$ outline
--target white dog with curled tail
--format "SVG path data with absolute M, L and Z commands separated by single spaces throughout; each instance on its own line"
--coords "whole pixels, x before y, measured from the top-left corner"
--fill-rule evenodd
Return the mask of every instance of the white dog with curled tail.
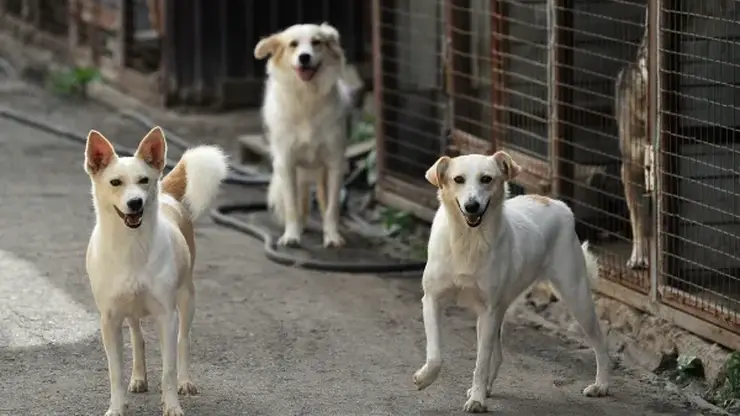
M 440 305 L 445 298 L 454 297 L 477 313 L 477 358 L 471 387 L 463 409 L 470 413 L 486 412 L 485 398 L 489 396 L 502 361 L 501 330 L 506 310 L 519 295 L 539 279 L 549 280 L 583 329 L 596 354 L 596 381 L 583 390 L 585 396 L 602 396 L 607 394 L 609 385 L 609 360 L 606 341 L 598 321 L 591 296 L 591 282 L 598 278 L 598 262 L 585 243 L 580 244 L 575 231 L 573 213 L 565 203 L 544 196 L 528 195 L 508 199 L 507 181 L 517 176 L 521 169 L 507 153 L 500 151 L 492 156 L 468 155 L 451 158 L 443 156 L 426 172 L 426 179 L 437 188 L 440 205 L 434 218 L 428 245 L 428 261 L 423 274 L 423 315 L 427 344 L 425 365 L 414 374 L 413 381 L 420 391 L 432 384 L 438 376 L 442 363 L 440 344 Z

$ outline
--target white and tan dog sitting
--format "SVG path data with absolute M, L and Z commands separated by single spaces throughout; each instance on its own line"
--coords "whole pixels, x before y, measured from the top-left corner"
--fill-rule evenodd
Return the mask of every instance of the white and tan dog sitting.
M 126 320 L 130 329 L 133 352 L 133 369 L 128 389 L 132 392 L 142 392 L 148 389 L 145 363 L 144 342 L 139 320 L 149 314 L 156 317 L 160 334 L 163 365 L 161 390 L 165 416 L 183 415 L 177 394 L 193 395 L 198 393 L 190 374 L 190 329 L 194 314 L 193 266 L 195 255 L 193 220 L 205 211 L 217 195 L 220 184 L 227 174 L 227 158 L 219 148 L 212 146 L 200 146 L 187 150 L 175 168 L 159 182 L 166 163 L 166 142 L 162 130 L 158 127 L 151 130 L 141 141 L 134 157 L 119 157 L 108 140 L 95 130 L 89 132 L 85 154 L 85 169 L 91 180 L 96 220 L 87 251 L 86 266 L 94 298 L 101 315 L 102 338 L 108 361 L 111 393 L 110 406 L 105 416 L 123 415 L 125 394 L 122 372 L 123 358 L 122 322 Z
M 427 342 L 426 363 L 412 378 L 418 389 L 424 389 L 434 382 L 439 373 L 442 362 L 440 347 L 440 302 L 451 296 L 477 313 L 477 355 L 472 385 L 463 409 L 468 412 L 486 412 L 485 398 L 489 395 L 502 361 L 501 330 L 505 313 L 512 302 L 538 279 L 548 280 L 567 304 L 588 338 L 596 354 L 596 380 L 582 392 L 587 396 L 607 395 L 609 382 L 609 362 L 606 343 L 597 318 L 591 296 L 591 279 L 598 279 L 598 260 L 588 251 L 587 243 L 581 245 L 575 232 L 575 220 L 572 212 L 563 202 L 542 196 L 520 196 L 508 199 L 507 181 L 517 176 L 521 169 L 506 152 L 499 151 L 492 156 L 468 155 L 451 158 L 443 156 L 426 172 L 426 179 L 438 188 L 439 208 L 434 219 L 428 245 L 428 260 L 423 276 L 423 316 Z
M 343 79 L 345 71 L 345 57 L 339 41 L 339 34 L 335 28 L 325 23 L 320 25 L 310 24 L 297 24 L 262 40 L 255 46 L 254 55 L 258 60 L 269 57 L 262 115 L 271 150 L 273 173 L 268 192 L 268 203 L 278 220 L 284 224 L 284 231 L 277 244 L 284 246 L 294 246 L 300 244 L 302 232 L 309 213 L 309 186 L 314 182 L 317 186 L 317 197 L 323 217 L 323 242 L 325 247 L 338 247 L 345 243 L 339 232 L 340 195 L 346 164 L 344 156 L 347 144 L 346 129 L 346 118 L 351 107 L 351 91 Z

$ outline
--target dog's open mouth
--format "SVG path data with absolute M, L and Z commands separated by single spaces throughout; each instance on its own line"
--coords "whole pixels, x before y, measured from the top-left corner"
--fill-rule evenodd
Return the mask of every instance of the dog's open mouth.
M 469 227 L 474 228 L 480 225 L 482 221 L 482 215 L 463 214 L 466 223 Z
M 115 205 L 114 208 L 117 213 L 127 227 L 134 229 L 138 228 L 142 222 L 143 210 L 137 213 L 129 214 L 125 214 L 118 209 Z
M 319 67 L 317 66 L 313 67 L 309 66 L 301 66 L 296 69 L 297 75 L 298 73 L 299 78 L 305 82 L 311 81 L 318 71 Z
M 489 206 L 490 200 L 483 209 L 479 212 L 475 214 L 471 214 L 466 212 L 460 207 L 459 208 L 462 215 L 466 223 L 469 227 L 474 228 L 478 227 L 482 222 L 483 217 Z

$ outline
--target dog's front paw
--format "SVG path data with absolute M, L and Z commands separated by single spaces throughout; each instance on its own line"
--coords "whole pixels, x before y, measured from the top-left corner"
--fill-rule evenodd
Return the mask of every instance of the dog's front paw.
M 140 393 L 147 392 L 148 390 L 148 384 L 146 379 L 131 379 L 131 380 L 128 387 L 128 391 L 134 393 Z
M 177 406 L 165 407 L 163 414 L 163 416 L 184 416 L 184 413 L 182 409 L 178 404 Z
M 483 413 L 487 412 L 487 407 L 481 401 L 471 398 L 469 398 L 466 402 L 463 407 L 463 411 L 470 413 Z
M 180 382 L 178 388 L 178 393 L 179 395 L 190 396 L 194 396 L 198 394 L 198 390 L 195 384 L 189 380 L 187 381 Z
M 636 253 L 633 253 L 627 263 L 627 267 L 631 269 L 646 269 L 648 266 L 648 258 L 644 255 L 640 255 Z
M 492 390 L 492 389 L 490 386 L 486 391 L 486 397 L 488 398 L 493 397 Z M 468 389 L 466 393 L 466 398 L 470 398 L 472 394 L 473 389 L 472 387 Z
M 436 366 L 433 367 L 427 364 L 426 364 L 413 375 L 413 381 L 416 386 L 418 390 L 422 390 L 432 384 L 436 379 L 439 373 L 440 367 Z
M 289 232 L 285 232 L 277 241 L 277 245 L 283 247 L 296 247 L 300 246 L 300 236 L 296 234 Z
M 608 385 L 601 383 L 595 383 L 590 385 L 583 390 L 583 395 L 587 397 L 602 397 L 608 395 Z
M 110 408 L 109 408 L 105 414 L 104 416 L 123 416 L 123 411 Z
M 324 233 L 324 239 L 323 244 L 325 248 L 338 248 L 344 245 L 345 241 L 343 237 L 338 233 L 336 232 Z

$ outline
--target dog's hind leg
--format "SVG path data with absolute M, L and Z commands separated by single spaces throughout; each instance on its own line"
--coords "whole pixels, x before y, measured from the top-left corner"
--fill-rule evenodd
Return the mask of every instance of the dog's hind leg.
M 326 168 L 321 168 L 318 173 L 317 178 L 316 196 L 322 218 L 322 222 L 326 220 L 327 202 L 327 181 L 328 181 Z
M 123 354 L 122 319 L 118 317 L 112 316 L 111 312 L 103 311 L 101 319 L 101 330 L 103 343 L 108 361 L 111 396 L 109 409 L 104 416 L 122 416 L 124 411 L 125 401 L 125 391 L 123 383 L 122 371 L 123 363 Z
M 162 401 L 164 404 L 163 416 L 183 416 L 183 412 L 179 402 L 176 383 L 177 379 L 177 351 L 178 347 L 177 343 L 178 331 L 178 315 L 175 309 L 175 305 L 171 305 L 172 309 L 165 311 L 162 315 L 158 317 L 158 322 L 160 330 L 162 352 L 162 377 L 161 381 L 162 397 Z
M 197 395 L 198 391 L 196 386 L 192 381 L 190 373 L 190 334 L 195 310 L 194 293 L 194 289 L 191 276 L 188 284 L 180 288 L 177 295 L 178 311 L 179 316 L 177 376 L 178 380 L 178 394 L 189 396 Z
M 134 393 L 147 392 L 148 388 L 146 370 L 145 349 L 145 345 L 139 319 L 131 318 L 127 318 L 127 322 L 129 327 L 133 353 L 133 363 L 131 379 L 129 384 L 128 391 Z
M 301 224 L 305 227 L 306 223 L 307 224 L 310 212 L 311 204 L 310 186 L 311 182 L 309 178 L 299 178 L 302 176 L 299 172 L 298 198 L 300 205 L 300 209 L 299 216 L 300 214 Z
M 568 307 L 572 314 L 583 330 L 595 354 L 597 368 L 595 382 L 584 389 L 583 394 L 589 397 L 596 397 L 608 395 L 610 367 L 606 339 L 600 326 L 591 295 L 590 279 L 598 276 L 589 276 L 590 273 L 598 273 L 598 269 L 589 270 L 585 256 L 590 254 L 580 246 L 575 234 L 571 236 L 562 235 L 560 240 L 556 242 L 555 249 L 552 254 L 553 261 L 549 274 L 553 286 Z M 568 238 L 573 241 L 562 241 L 563 238 Z

